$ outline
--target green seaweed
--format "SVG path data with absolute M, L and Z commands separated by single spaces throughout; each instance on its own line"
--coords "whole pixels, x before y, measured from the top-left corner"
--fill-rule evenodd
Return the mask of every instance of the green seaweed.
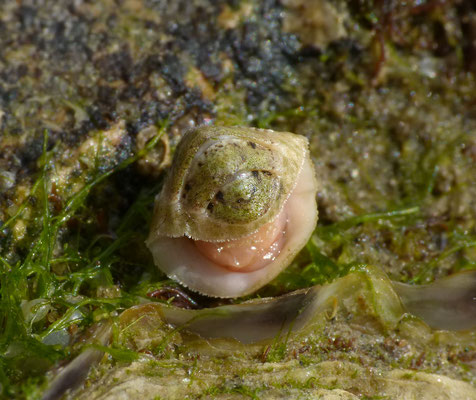
M 153 196 L 150 191 L 145 190 L 130 207 L 115 233 L 115 237 L 108 241 L 102 241 L 98 238 L 92 241 L 91 246 L 83 251 L 71 242 L 64 244 L 61 257 L 53 257 L 55 248 L 60 245 L 59 236 L 67 223 L 84 207 L 91 192 L 114 174 L 125 169 L 142 157 L 157 144 L 167 125 L 165 122 L 156 136 L 149 141 L 144 149 L 128 157 L 117 165 L 102 172 L 96 163 L 96 175 L 87 180 L 83 187 L 69 198 L 60 212 L 55 214 L 49 200 L 50 184 L 51 154 L 46 147 L 48 136 L 44 134 L 43 154 L 40 161 L 41 171 L 33 185 L 28 198 L 13 216 L 3 224 L 4 228 L 13 224 L 23 213 L 32 197 L 40 204 L 32 232 L 32 243 L 24 257 L 12 266 L 5 255 L 0 256 L 1 269 L 0 276 L 1 297 L 0 308 L 0 382 L 5 395 L 15 397 L 29 397 L 28 392 L 44 380 L 44 374 L 57 361 L 70 356 L 72 350 L 63 340 L 57 344 L 53 334 L 65 332 L 73 326 L 85 329 L 94 321 L 106 317 L 137 302 L 137 296 L 124 291 L 116 298 L 98 297 L 94 288 L 114 286 L 109 267 L 117 261 L 117 254 L 133 237 L 138 224 L 145 228 L 148 215 L 144 213 L 145 203 L 152 204 Z M 49 313 L 54 320 L 46 322 L 47 314 L 38 319 L 30 318 L 32 323 L 28 324 L 23 309 L 24 304 L 36 299 L 44 299 L 44 304 L 51 308 Z M 73 270 L 68 276 L 53 273 L 54 264 L 68 263 Z M 132 359 L 127 350 L 111 348 L 107 350 L 114 358 Z M 26 312 L 33 313 L 38 312 L 39 307 L 32 307 Z M 91 251 L 91 247 L 100 247 L 96 255 Z M 32 382 L 19 385 L 20 382 Z M 66 332 L 63 336 L 70 337 Z

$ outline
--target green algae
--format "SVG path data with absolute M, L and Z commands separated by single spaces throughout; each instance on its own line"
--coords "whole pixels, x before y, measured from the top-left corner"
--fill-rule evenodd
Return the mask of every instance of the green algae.
M 11 265 L 2 256 L 2 262 L 5 268 L 1 277 L 2 301 L 0 305 L 2 333 L 0 345 L 2 349 L 1 364 L 3 365 L 2 384 L 5 394 L 21 396 L 22 387 L 16 386 L 16 382 L 29 376 L 41 376 L 57 361 L 75 351 L 68 347 L 69 337 L 67 330 L 72 327 L 86 327 L 92 322 L 109 316 L 117 310 L 133 305 L 137 296 L 125 293 L 108 298 L 107 294 L 103 297 L 97 292 L 98 288 L 114 287 L 113 281 L 109 267 L 118 260 L 116 253 L 130 241 L 136 221 L 132 221 L 131 216 L 137 213 L 143 201 L 144 193 L 130 209 L 125 219 L 116 231 L 117 236 L 105 243 L 94 253 L 75 247 L 73 242 L 66 243 L 64 255 L 56 259 L 53 254 L 55 248 L 59 243 L 59 233 L 69 221 L 77 215 L 80 208 L 84 208 L 85 201 L 90 192 L 112 175 L 134 163 L 156 145 L 164 131 L 163 128 L 144 148 L 115 166 L 86 180 L 83 186 L 66 201 L 61 211 L 55 215 L 48 195 L 51 183 L 50 155 L 46 150 L 47 137 L 45 133 L 43 160 L 44 165 L 38 178 L 34 184 L 28 200 L 34 197 L 39 204 L 38 214 L 32 222 L 36 225 L 32 235 L 31 244 L 23 260 Z M 33 307 L 26 311 L 35 315 L 25 315 L 24 304 L 42 298 L 50 308 L 47 315 L 34 317 L 41 311 L 41 307 Z M 56 263 L 77 263 L 76 269 L 70 270 L 68 275 L 54 273 Z M 21 217 L 24 206 L 6 222 L 6 226 Z M 53 321 L 45 321 L 45 317 L 53 312 L 57 315 Z M 33 362 L 37 364 L 37 368 L 30 368 Z M 57 334 L 62 334 L 62 339 L 56 338 Z M 27 320 L 32 320 L 31 324 L 27 325 Z M 150 194 L 149 201 L 154 197 Z M 21 366 L 27 360 L 26 365 Z M 37 382 L 38 378 L 32 380 Z

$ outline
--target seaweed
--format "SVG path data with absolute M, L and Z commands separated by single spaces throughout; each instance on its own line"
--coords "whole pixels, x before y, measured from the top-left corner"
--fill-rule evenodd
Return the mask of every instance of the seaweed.
M 69 357 L 80 350 L 81 346 L 69 346 L 78 337 L 78 333 L 86 328 L 94 321 L 102 319 L 137 302 L 137 296 L 122 289 L 120 296 L 107 297 L 107 288 L 115 288 L 110 268 L 117 260 L 117 255 L 137 232 L 137 226 L 146 227 L 153 198 L 153 192 L 157 187 L 142 192 L 128 210 L 110 240 L 102 241 L 97 237 L 85 248 L 77 247 L 73 241 L 63 242 L 60 238 L 68 224 L 84 207 L 91 193 L 115 174 L 128 168 L 155 146 L 165 131 L 167 123 L 163 123 L 158 133 L 147 144 L 145 148 L 130 156 L 111 168 L 96 168 L 96 174 L 87 179 L 84 185 L 64 202 L 64 207 L 56 213 L 50 196 L 52 164 L 50 154 L 47 150 L 48 134 L 44 134 L 43 153 L 41 157 L 41 170 L 26 200 L 14 215 L 3 224 L 4 228 L 11 225 L 20 217 L 33 197 L 38 203 L 38 213 L 32 222 L 34 227 L 31 231 L 31 244 L 27 249 L 27 253 L 12 266 L 9 262 L 6 250 L 1 256 L 0 286 L 1 290 L 0 315 L 0 363 L 3 367 L 0 376 L 3 394 L 17 398 L 25 396 L 29 386 L 18 386 L 19 382 L 31 381 L 37 386 L 44 378 L 44 373 L 58 361 Z M 69 274 L 55 273 L 57 264 L 68 264 Z M 102 296 L 96 291 L 101 286 L 106 292 Z M 119 354 L 121 350 L 110 349 L 110 353 Z

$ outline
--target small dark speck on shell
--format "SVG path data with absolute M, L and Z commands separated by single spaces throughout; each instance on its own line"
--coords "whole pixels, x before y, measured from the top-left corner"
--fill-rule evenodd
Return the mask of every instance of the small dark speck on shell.
M 220 191 L 219 190 L 216 194 L 216 196 L 215 196 L 218 201 L 222 202 L 224 201 L 224 197 L 222 192 Z

